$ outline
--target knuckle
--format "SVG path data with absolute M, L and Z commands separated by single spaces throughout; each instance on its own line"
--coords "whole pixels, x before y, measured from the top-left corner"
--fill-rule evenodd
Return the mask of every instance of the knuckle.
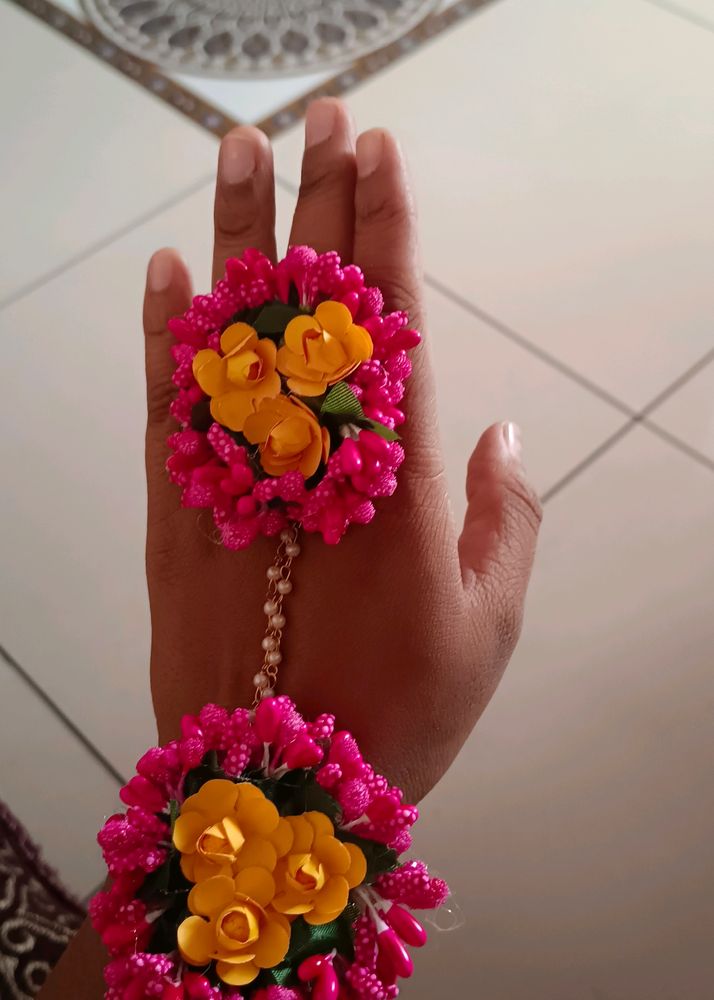
M 512 598 L 512 589 L 506 583 L 500 587 L 490 586 L 484 597 L 482 608 L 484 612 L 480 617 L 480 630 L 484 648 L 491 651 L 491 668 L 499 675 L 508 662 L 520 638 L 523 622 L 523 609 L 520 603 Z
M 147 392 L 147 423 L 149 427 L 153 427 L 159 424 L 163 424 L 168 417 L 170 405 L 174 397 L 174 386 L 169 380 L 163 380 L 150 386 Z
M 375 281 L 383 292 L 388 309 L 396 309 L 406 312 L 409 318 L 409 323 L 419 328 L 423 326 L 423 319 L 418 287 L 418 275 L 406 272 L 404 268 L 387 264 L 371 269 L 376 273 L 366 276 Z M 413 360 L 415 367 L 422 363 L 422 350 L 420 345 L 417 355 Z
M 228 192 L 224 192 L 217 200 L 214 213 L 214 225 L 216 242 L 220 244 L 230 244 L 244 239 L 256 230 L 260 212 L 258 204 L 252 196 L 252 186 L 247 183 L 235 187 Z
M 499 601 L 494 611 L 494 620 L 493 624 L 494 636 L 497 647 L 506 659 L 510 658 L 519 640 L 522 631 L 523 617 L 522 609 L 508 600 Z
M 377 227 L 385 229 L 401 229 L 412 225 L 415 221 L 415 215 L 414 210 L 410 203 L 396 192 L 382 192 L 368 198 L 358 199 L 357 208 L 357 213 L 359 220 L 363 225 Z
M 534 535 L 538 533 L 543 517 L 543 510 L 541 502 L 537 494 L 530 484 L 519 478 L 513 478 L 506 481 L 504 485 L 507 493 L 509 509 L 512 517 L 527 524 Z
M 329 159 L 319 156 L 312 157 L 307 153 L 303 163 L 299 194 L 299 201 L 306 201 L 324 197 L 328 193 L 336 188 L 341 188 L 351 178 L 348 169 L 352 162 L 345 157 L 333 157 Z

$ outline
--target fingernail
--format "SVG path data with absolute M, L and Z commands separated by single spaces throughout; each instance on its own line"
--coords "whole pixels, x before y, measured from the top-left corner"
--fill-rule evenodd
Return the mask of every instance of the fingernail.
M 165 291 L 169 286 L 171 282 L 173 271 L 173 260 L 170 254 L 165 252 L 158 252 L 152 257 L 149 264 L 147 283 L 149 289 L 153 292 L 157 293 Z
M 237 136 L 233 136 L 224 140 L 221 146 L 219 168 L 219 172 L 222 180 L 229 185 L 234 185 L 244 182 L 254 173 L 256 165 L 253 143 Z
M 520 427 L 513 422 L 504 422 L 502 426 L 503 435 L 508 452 L 511 459 L 522 465 L 522 439 Z
M 328 139 L 333 131 L 337 109 L 334 103 L 326 101 L 318 101 L 309 105 L 306 115 L 305 126 L 305 144 L 306 148 L 316 145 Z
M 381 131 L 377 130 L 361 134 L 357 141 L 356 149 L 357 171 L 359 178 L 365 178 L 374 172 L 378 167 L 382 157 L 384 148 L 384 136 Z

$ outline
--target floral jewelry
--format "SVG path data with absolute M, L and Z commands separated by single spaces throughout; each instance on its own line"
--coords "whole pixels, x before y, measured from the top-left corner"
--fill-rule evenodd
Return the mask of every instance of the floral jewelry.
M 230 549 L 245 549 L 258 535 L 273 536 L 292 523 L 322 534 L 327 543 L 338 543 L 350 524 L 367 524 L 375 514 L 374 499 L 391 495 L 396 487 L 396 472 L 404 457 L 397 430 L 406 418 L 400 406 L 411 365 L 406 352 L 419 343 L 420 333 L 408 327 L 405 312 L 384 313 L 380 289 L 366 286 L 361 270 L 353 265 L 342 267 L 336 252 L 319 254 L 307 246 L 296 246 L 276 265 L 256 250 L 247 250 L 240 259 L 228 259 L 225 276 L 209 295 L 195 297 L 191 309 L 168 324 L 178 342 L 173 348 L 177 394 L 170 410 L 182 428 L 170 437 L 169 476 L 181 487 L 183 506 L 211 509 L 222 543 Z
M 172 411 L 185 427 L 171 438 L 170 476 L 183 487 L 184 505 L 211 507 L 225 545 L 242 549 L 259 534 L 280 534 L 275 561 L 268 569 L 262 666 L 254 677 L 255 693 L 252 709 L 207 705 L 182 719 L 180 738 L 146 752 L 120 795 L 128 810 L 108 818 L 98 837 L 113 884 L 92 899 L 89 915 L 111 958 L 105 968 L 106 1000 L 392 1000 L 414 968 L 408 948 L 426 944 L 426 931 L 410 911 L 437 908 L 448 898 L 449 888 L 419 861 L 399 859 L 409 848 L 418 810 L 363 758 L 353 735 L 337 729 L 331 713 L 306 722 L 290 699 L 275 693 L 294 560 L 300 553 L 298 530 L 320 531 L 328 542 L 337 542 L 351 522 L 366 523 L 373 515 L 372 498 L 393 492 L 403 453 L 393 430 L 405 417 L 397 407 L 410 366 L 404 350 L 419 340 L 402 312 L 383 316 L 380 291 L 365 287 L 357 267 L 340 268 L 339 257 L 298 246 L 276 267 L 254 250 L 227 264 L 227 277 L 171 327 L 182 342 L 174 351 L 179 394 Z

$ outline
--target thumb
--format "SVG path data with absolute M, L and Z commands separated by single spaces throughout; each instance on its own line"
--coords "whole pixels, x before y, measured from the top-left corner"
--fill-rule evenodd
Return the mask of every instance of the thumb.
M 520 633 L 525 597 L 531 573 L 542 514 L 540 501 L 526 477 L 521 460 L 521 438 L 518 426 L 509 422 L 492 425 L 481 437 L 469 461 L 466 480 L 467 506 L 463 530 L 459 540 L 459 555 L 464 588 L 473 595 L 480 630 L 489 633 L 506 656 L 510 655 Z

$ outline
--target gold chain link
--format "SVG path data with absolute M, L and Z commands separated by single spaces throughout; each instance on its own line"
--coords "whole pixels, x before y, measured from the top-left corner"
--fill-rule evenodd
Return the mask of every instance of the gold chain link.
M 267 571 L 268 586 L 264 608 L 268 621 L 262 644 L 264 651 L 264 660 L 261 668 L 254 678 L 256 689 L 252 708 L 257 707 L 263 697 L 272 696 L 275 692 L 279 665 L 282 661 L 281 642 L 286 620 L 283 611 L 283 600 L 292 591 L 291 572 L 292 563 L 301 550 L 297 542 L 299 531 L 297 524 L 282 530 L 274 562 Z

